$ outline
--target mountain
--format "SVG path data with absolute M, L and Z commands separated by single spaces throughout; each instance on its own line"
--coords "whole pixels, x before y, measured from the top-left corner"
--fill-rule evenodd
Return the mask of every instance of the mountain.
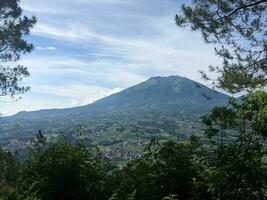
M 140 84 L 133 87 L 127 89 L 121 92 L 102 99 L 89 106 L 95 108 L 97 107 L 101 109 L 113 108 L 117 109 L 129 107 L 138 107 L 148 105 L 173 104 L 177 105 L 190 106 L 194 105 L 202 107 L 205 107 L 209 109 L 215 105 L 224 104 L 228 97 L 228 96 L 221 93 L 216 93 L 209 88 L 201 84 L 186 78 L 178 76 L 171 76 L 167 77 L 154 77 Z M 215 97 L 212 100 L 208 101 L 205 96 L 211 96 Z
M 199 109 L 208 110 L 217 105 L 221 105 L 226 103 L 229 97 L 227 95 L 214 91 L 207 87 L 190 79 L 178 76 L 170 76 L 168 77 L 154 77 L 144 82 L 112 95 L 99 100 L 94 103 L 85 106 L 63 109 L 52 109 L 29 112 L 21 112 L 9 118 L 12 119 L 27 118 L 52 117 L 66 115 L 78 115 L 86 113 L 97 113 L 114 111 L 115 113 L 123 110 L 128 111 L 132 109 L 137 109 L 147 107 L 158 107 L 160 111 L 162 106 L 172 105 L 176 107 L 189 108 L 195 107 Z
M 69 132 L 74 127 L 80 126 L 91 141 L 103 145 L 118 144 L 123 141 L 129 141 L 131 138 L 135 143 L 138 138 L 147 139 L 153 136 L 176 137 L 189 133 L 197 133 L 200 129 L 200 117 L 215 106 L 226 104 L 229 97 L 226 95 L 215 91 L 201 84 L 184 77 L 176 76 L 171 76 L 167 77 L 154 77 L 144 82 L 112 95 L 99 100 L 91 104 L 79 107 L 64 109 L 54 109 L 42 110 L 31 112 L 20 112 L 14 116 L 2 118 L 0 126 L 0 140 L 9 142 L 14 140 L 27 141 L 37 133 L 40 129 L 47 135 L 57 135 L 61 133 Z

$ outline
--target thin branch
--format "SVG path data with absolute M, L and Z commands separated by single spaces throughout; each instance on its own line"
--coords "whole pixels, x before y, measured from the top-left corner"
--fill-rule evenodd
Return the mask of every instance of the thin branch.
M 261 0 L 250 4 L 244 5 L 237 8 L 228 15 L 223 18 L 228 18 L 240 10 L 250 7 L 264 3 L 267 3 L 267 0 Z

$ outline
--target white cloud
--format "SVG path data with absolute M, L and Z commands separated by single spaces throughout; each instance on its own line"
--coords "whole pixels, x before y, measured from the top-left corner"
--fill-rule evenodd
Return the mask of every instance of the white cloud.
M 51 46 L 49 47 L 45 48 L 48 50 L 56 50 L 56 48 Z
M 96 52 L 90 54 L 99 59 L 111 58 L 118 59 L 121 61 L 127 62 L 126 66 L 133 65 L 132 70 L 140 73 L 139 66 L 141 66 L 143 71 L 157 72 L 160 74 L 166 74 L 175 73 L 187 76 L 194 79 L 198 80 L 200 79 L 199 70 L 207 69 L 207 66 L 211 64 L 219 64 L 218 58 L 214 55 L 213 48 L 203 45 L 200 36 L 199 36 L 188 31 L 178 31 L 175 25 L 170 24 L 171 19 L 167 18 L 163 18 L 154 28 L 157 32 L 161 31 L 160 35 L 153 35 L 149 37 L 133 38 L 135 37 L 116 37 L 99 33 L 95 33 L 85 28 L 80 29 L 77 27 L 85 27 L 85 25 L 78 25 L 72 24 L 68 31 L 54 27 L 44 25 L 43 31 L 37 29 L 36 34 L 43 34 L 49 37 L 59 40 L 65 40 L 71 43 L 78 43 L 86 50 L 86 47 L 90 48 L 91 43 L 98 41 L 96 48 Z M 113 61 L 108 64 L 114 68 Z M 170 28 L 171 31 L 166 28 L 166 26 Z M 87 66 L 91 66 L 89 62 Z
M 220 63 L 218 58 L 214 56 L 213 47 L 204 45 L 199 34 L 177 28 L 174 21 L 174 16 L 178 9 L 179 1 L 168 0 L 164 1 L 150 0 L 145 1 L 141 0 L 134 1 L 130 0 L 59 0 L 55 1 L 49 0 L 44 1 L 29 0 L 21 2 L 26 13 L 38 16 L 38 22 L 32 32 L 33 36 L 38 39 L 36 43 L 36 53 L 23 58 L 20 63 L 28 67 L 32 75 L 26 82 L 33 89 L 23 100 L 11 106 L 7 108 L 7 113 L 16 110 L 33 110 L 38 108 L 64 107 L 82 105 L 89 103 L 114 92 L 141 82 L 152 76 L 165 75 L 182 75 L 201 82 L 198 70 L 207 69 L 207 65 Z M 50 99 L 44 100 L 42 98 L 50 95 Z M 37 93 L 41 95 L 38 97 L 31 97 Z M 32 102 L 26 105 L 26 101 Z
M 110 90 L 106 88 L 102 87 L 88 85 L 78 84 L 68 84 L 64 85 L 41 85 L 33 87 L 32 86 L 32 91 L 36 93 L 40 93 L 45 94 L 57 96 L 75 98 L 84 98 L 93 100 L 96 99 L 100 98 L 106 95 Z
M 56 2 L 53 0 L 40 1 L 32 0 L 26 0 L 28 1 L 23 1 L 21 2 L 22 6 L 25 11 L 34 13 L 43 14 L 51 14 L 55 15 L 70 14 L 78 13 L 78 10 L 73 8 L 77 8 L 81 7 L 94 5 L 99 4 L 113 4 L 130 5 L 134 4 L 134 2 L 125 0 L 77 0 L 73 1 L 67 0 L 57 0 Z
M 46 24 L 39 22 L 33 30 L 32 33 L 38 35 L 43 36 L 50 37 L 54 39 L 62 39 L 72 41 L 72 42 L 87 38 L 95 37 L 98 36 L 92 33 L 87 29 L 86 28 L 82 28 L 82 26 L 76 25 L 70 24 L 72 23 L 62 24 L 60 27 L 55 25 L 53 25 L 55 26 Z
M 144 66 L 136 64 L 130 64 L 114 60 L 105 59 L 97 60 L 84 60 L 65 57 L 59 56 L 50 57 L 45 57 L 30 58 L 21 60 L 20 63 L 21 64 L 28 67 L 31 73 L 30 82 L 32 87 L 37 84 L 39 84 L 43 80 L 46 82 L 60 78 L 65 79 L 59 82 L 63 85 L 79 81 L 84 83 L 98 85 L 96 84 L 102 83 L 110 87 L 128 87 L 146 80 L 148 76 L 140 74 L 137 70 L 138 67 L 141 71 L 141 68 L 145 69 Z
M 5 116 L 14 114 L 22 110 L 26 111 L 30 111 L 43 109 L 56 108 L 64 108 L 73 107 L 90 104 L 101 98 L 120 92 L 123 88 L 115 88 L 111 89 L 102 87 L 86 85 L 78 84 L 71 84 L 67 85 L 63 85 L 59 86 L 51 85 L 41 85 L 32 87 L 32 92 L 36 94 L 42 94 L 43 98 L 42 99 L 34 97 L 28 94 L 24 96 L 21 100 L 15 101 L 8 100 L 4 102 L 2 100 L 0 103 L 1 107 L 5 109 L 1 110 L 0 109 L 0 113 L 3 113 Z M 60 97 L 60 100 L 57 98 Z
M 35 49 L 40 50 L 47 50 L 52 51 L 56 50 L 56 48 L 51 46 L 47 47 L 46 47 L 39 46 L 35 47 Z
M 54 101 L 50 99 L 49 100 L 45 100 L 40 98 L 35 98 L 31 96 L 28 96 L 24 95 L 24 97 L 20 100 L 16 102 L 14 102 L 0 103 L 1 107 L 0 113 L 4 115 L 5 116 L 7 116 L 15 114 L 20 111 L 31 111 L 43 109 L 56 108 L 60 108 L 69 107 L 69 103 L 63 102 L 65 103 L 61 102 Z M 67 103 L 67 107 L 66 105 Z

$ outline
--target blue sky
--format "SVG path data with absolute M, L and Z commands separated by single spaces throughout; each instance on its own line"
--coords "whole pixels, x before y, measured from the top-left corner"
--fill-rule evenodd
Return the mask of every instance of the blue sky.
M 220 60 L 214 54 L 213 47 L 204 44 L 200 34 L 176 27 L 174 19 L 175 13 L 179 13 L 179 7 L 183 1 L 175 0 L 77 0 L 47 0 L 43 1 L 29 0 L 22 0 L 22 7 L 27 15 L 35 15 L 38 19 L 38 23 L 27 38 L 35 45 L 35 49 L 31 54 L 23 56 L 20 63 L 28 67 L 32 77 L 25 79 L 25 84 L 31 86 L 31 91 L 23 95 L 21 100 L 14 102 L 9 102 L 0 103 L 2 114 L 9 115 L 24 110 L 28 111 L 49 108 L 61 108 L 85 105 L 105 96 L 115 93 L 123 89 L 144 81 L 150 77 L 155 76 L 180 75 L 202 82 L 198 71 L 207 69 L 210 64 L 219 64 Z

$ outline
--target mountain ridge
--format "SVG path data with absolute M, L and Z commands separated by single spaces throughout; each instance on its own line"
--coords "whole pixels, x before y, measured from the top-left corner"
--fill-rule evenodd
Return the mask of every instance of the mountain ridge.
M 147 80 L 143 82 L 128 88 L 122 91 L 103 98 L 96 101 L 90 104 L 74 107 L 66 108 L 62 108 L 42 109 L 34 111 L 21 111 L 12 116 L 8 116 L 7 118 L 18 117 L 23 117 L 38 113 L 47 114 L 57 112 L 61 112 L 57 115 L 61 115 L 68 114 L 76 109 L 78 113 L 82 109 L 89 110 L 100 110 L 104 105 L 106 109 L 109 106 L 109 109 L 112 109 L 110 105 L 119 103 L 113 101 L 120 101 L 119 105 L 113 106 L 115 110 L 117 108 L 120 106 L 140 106 L 145 103 L 148 104 L 169 103 L 178 99 L 179 98 L 185 100 L 189 100 L 185 93 L 189 96 L 190 90 L 194 91 L 190 94 L 192 95 L 195 91 L 193 90 L 199 88 L 199 92 L 195 93 L 200 97 L 197 99 L 201 101 L 197 103 L 202 103 L 208 99 L 203 96 L 203 94 L 210 96 L 219 95 L 223 100 L 219 104 L 223 103 L 224 103 L 225 99 L 229 98 L 226 94 L 218 93 L 220 92 L 213 91 L 208 87 L 204 85 L 185 77 L 179 76 L 155 76 L 157 77 L 152 77 Z M 147 92 L 149 88 L 150 93 L 148 96 L 137 94 L 139 92 Z M 154 98 L 158 96 L 158 92 L 161 92 L 161 99 Z M 127 95 L 134 95 L 134 97 L 128 98 Z M 218 101 L 215 103 L 211 103 L 210 105 L 218 104 Z M 181 93 L 183 94 L 179 96 L 174 95 Z M 159 87 L 160 84 L 163 87 Z M 172 87 L 176 85 L 176 88 Z M 186 89 L 185 87 L 190 87 Z M 120 98 L 123 100 L 118 100 Z M 189 103 L 188 101 L 185 103 Z

